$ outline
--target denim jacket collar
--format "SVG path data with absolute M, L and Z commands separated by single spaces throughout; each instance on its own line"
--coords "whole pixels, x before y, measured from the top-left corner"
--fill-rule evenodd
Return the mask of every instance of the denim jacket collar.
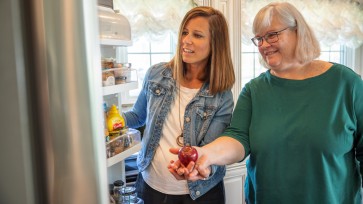
M 200 90 L 197 95 L 197 96 L 208 97 L 214 97 L 214 95 L 209 92 L 209 83 L 205 82 L 202 86 Z M 173 77 L 172 70 L 173 69 L 164 69 L 161 73 L 162 76 L 167 78 L 171 78 Z

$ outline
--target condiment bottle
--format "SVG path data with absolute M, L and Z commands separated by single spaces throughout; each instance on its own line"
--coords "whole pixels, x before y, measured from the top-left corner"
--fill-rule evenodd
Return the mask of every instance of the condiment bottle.
M 110 133 L 115 131 L 119 131 L 123 128 L 125 127 L 125 123 L 124 118 L 120 115 L 118 110 L 116 106 L 116 105 L 113 104 L 109 110 L 109 111 L 107 115 L 107 126 L 108 130 Z

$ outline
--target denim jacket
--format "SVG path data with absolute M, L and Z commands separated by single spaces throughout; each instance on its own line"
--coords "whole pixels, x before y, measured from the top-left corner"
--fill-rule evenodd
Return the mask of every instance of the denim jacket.
M 145 128 L 142 140 L 142 147 L 138 155 L 137 162 L 138 168 L 140 172 L 144 171 L 150 164 L 153 158 L 161 136 L 163 125 L 177 91 L 175 81 L 172 77 L 172 70 L 168 67 L 166 63 L 160 63 L 151 67 L 146 73 L 142 89 L 135 104 L 131 110 L 123 114 L 125 119 L 127 127 L 136 128 L 147 124 Z M 231 118 L 234 104 L 231 90 L 212 95 L 208 92 L 209 83 L 204 83 L 202 87 L 196 95 L 187 106 L 185 111 L 183 136 L 184 140 L 184 144 L 188 143 L 194 146 L 203 146 L 215 140 L 224 130 L 229 125 Z M 207 180 L 201 180 L 193 182 L 188 181 L 188 184 L 191 198 L 195 200 L 213 187 L 222 180 L 225 174 L 225 166 L 212 166 L 212 173 Z

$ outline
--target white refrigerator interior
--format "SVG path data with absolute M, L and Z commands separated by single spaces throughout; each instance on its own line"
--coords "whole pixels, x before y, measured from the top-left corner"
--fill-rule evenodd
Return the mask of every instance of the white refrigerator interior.
M 102 6 L 98 6 L 99 14 L 99 24 L 100 34 L 101 54 L 102 62 L 105 62 L 107 58 L 111 65 L 111 67 L 104 68 L 110 64 L 106 63 L 102 64 L 103 79 L 105 83 L 103 83 L 103 98 L 104 102 L 108 108 L 113 105 L 117 106 L 120 113 L 122 110 L 122 106 L 123 102 L 122 95 L 128 91 L 138 88 L 137 73 L 135 78 L 130 77 L 137 71 L 131 68 L 127 60 L 127 46 L 132 45 L 131 36 L 131 28 L 129 22 L 123 15 L 116 13 L 110 8 Z M 122 152 L 108 158 L 107 161 L 108 183 L 111 184 L 117 180 L 123 180 L 126 184 L 125 167 L 125 159 L 139 151 L 141 147 L 140 140 L 140 135 L 138 141 L 134 138 L 131 146 L 123 150 Z M 108 72 L 117 80 L 112 83 L 107 83 L 109 82 L 105 76 L 108 76 Z M 139 131 L 130 129 L 126 134 L 134 134 L 132 133 L 140 134 Z M 126 77 L 122 80 L 118 80 L 119 77 Z M 111 147 L 112 139 L 107 146 Z M 127 65 L 129 67 L 123 67 Z M 120 141 L 122 144 L 122 139 Z

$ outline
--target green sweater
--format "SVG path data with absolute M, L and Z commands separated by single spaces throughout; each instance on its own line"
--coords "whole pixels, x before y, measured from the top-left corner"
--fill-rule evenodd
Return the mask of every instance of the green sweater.
M 343 65 L 335 64 L 327 72 L 315 77 L 303 80 L 292 80 L 284 79 L 271 75 L 269 71 L 250 81 L 241 92 L 233 114 L 231 125 L 223 134 L 236 139 L 242 143 L 249 158 L 246 163 L 248 174 L 245 185 L 246 203 L 282 204 L 360 204 L 362 199 L 361 192 L 363 169 L 363 82 L 359 75 Z

